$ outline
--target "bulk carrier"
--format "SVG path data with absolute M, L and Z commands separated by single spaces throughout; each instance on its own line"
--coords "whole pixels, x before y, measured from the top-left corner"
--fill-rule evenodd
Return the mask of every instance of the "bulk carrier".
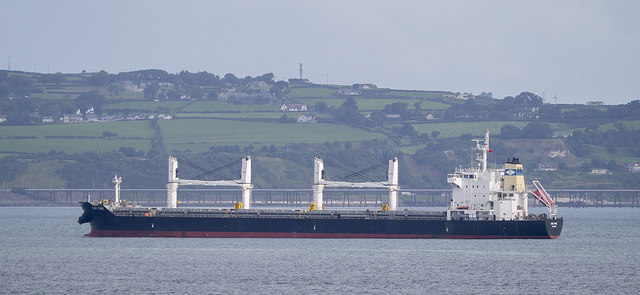
M 115 200 L 105 200 L 94 202 L 80 202 L 84 213 L 78 220 L 79 224 L 90 223 L 91 227 L 90 237 L 227 237 L 250 238 L 449 238 L 482 239 L 555 239 L 560 235 L 564 220 L 556 215 L 557 206 L 539 182 L 533 181 L 528 191 L 524 180 L 523 166 L 517 158 L 508 159 L 502 168 L 487 169 L 487 153 L 491 151 L 489 147 L 489 131 L 482 140 L 474 140 L 479 154 L 477 168 L 460 168 L 446 177 L 452 191 L 447 211 L 431 211 L 397 210 L 398 178 L 398 158 L 390 159 L 386 182 L 342 182 L 325 180 L 323 159 L 315 158 L 314 166 L 313 202 L 304 210 L 251 209 L 251 157 L 242 158 L 241 179 L 228 181 L 212 181 L 179 179 L 178 158 L 169 157 L 169 174 L 167 188 L 167 207 L 155 208 L 128 205 L 119 199 L 120 177 L 115 177 Z M 325 187 L 384 188 L 389 190 L 389 202 L 377 210 L 325 210 L 323 203 L 323 191 Z M 178 208 L 177 189 L 185 185 L 210 186 L 236 186 L 242 188 L 242 202 L 236 203 L 233 209 L 189 208 Z M 549 214 L 534 215 L 528 213 L 528 199 L 530 195 L 548 208 Z

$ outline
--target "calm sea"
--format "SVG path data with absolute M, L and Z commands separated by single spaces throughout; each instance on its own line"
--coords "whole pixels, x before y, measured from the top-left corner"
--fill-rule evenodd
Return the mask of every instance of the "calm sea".
M 82 236 L 90 231 L 88 224 L 79 225 L 75 222 L 82 212 L 81 208 L 17 208 L 1 207 L 0 212 L 0 293 L 81 294 L 101 293 L 176 294 L 282 294 L 330 293 L 413 294 L 638 294 L 640 287 L 640 208 L 560 208 L 559 212 L 565 219 L 564 230 L 558 240 L 422 240 L 292 239 L 189 239 L 167 238 L 88 238 Z

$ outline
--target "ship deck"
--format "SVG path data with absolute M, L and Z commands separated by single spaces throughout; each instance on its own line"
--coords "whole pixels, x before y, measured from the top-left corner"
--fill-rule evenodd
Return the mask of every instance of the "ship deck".
M 245 209 L 241 210 L 231 209 L 191 208 L 138 208 L 117 207 L 109 209 L 115 216 L 156 217 L 184 217 L 207 218 L 263 218 L 267 219 L 271 218 L 288 219 L 363 219 L 386 220 L 442 220 L 446 219 L 446 213 L 443 211 L 415 211 L 411 210 L 397 211 L 357 210 L 316 210 L 312 211 L 302 210 L 266 209 Z

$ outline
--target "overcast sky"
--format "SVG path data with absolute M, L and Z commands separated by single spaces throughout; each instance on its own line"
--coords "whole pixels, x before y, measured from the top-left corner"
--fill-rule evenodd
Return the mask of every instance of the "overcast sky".
M 0 7 L 0 69 L 7 69 L 10 55 L 12 70 L 72 73 L 105 70 L 111 73 L 143 69 L 162 69 L 175 74 L 181 70 L 210 72 L 220 75 L 230 72 L 240 77 L 271 72 L 280 80 L 298 77 L 299 63 L 303 63 L 304 77 L 316 83 L 346 84 L 373 83 L 381 87 L 478 93 L 491 91 L 497 98 L 529 91 L 545 97 L 545 102 L 572 103 L 600 100 L 608 104 L 621 104 L 640 98 L 640 1 L 335 1 L 329 0 L 291 1 L 56 1 L 2 0 Z

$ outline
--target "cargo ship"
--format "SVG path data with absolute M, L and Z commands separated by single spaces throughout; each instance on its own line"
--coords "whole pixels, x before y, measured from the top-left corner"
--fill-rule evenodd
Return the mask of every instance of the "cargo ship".
M 281 238 L 403 238 L 520 239 L 556 239 L 562 231 L 563 219 L 557 216 L 557 205 L 538 181 L 533 181 L 529 190 L 525 184 L 522 163 L 516 158 L 508 159 L 502 168 L 487 169 L 487 153 L 491 152 L 489 145 L 489 131 L 482 140 L 474 140 L 478 151 L 478 167 L 459 168 L 447 176 L 447 181 L 452 190 L 449 206 L 445 211 L 398 210 L 397 206 L 398 180 L 398 158 L 389 160 L 387 180 L 383 182 L 370 181 L 357 183 L 326 180 L 323 159 L 315 158 L 314 166 L 313 202 L 306 209 L 251 209 L 251 157 L 242 158 L 241 179 L 214 181 L 179 179 L 178 158 L 169 157 L 169 174 L 167 188 L 167 206 L 160 208 L 133 206 L 119 199 L 119 187 L 122 179 L 115 176 L 115 199 L 80 203 L 84 212 L 78 220 L 79 224 L 90 223 L 91 231 L 85 236 L 96 237 L 188 237 Z M 386 188 L 389 192 L 389 200 L 381 208 L 361 210 L 333 210 L 324 208 L 323 191 L 325 187 Z M 178 208 L 177 189 L 185 185 L 208 186 L 236 186 L 242 188 L 242 202 L 235 203 L 233 208 Z M 534 215 L 528 212 L 529 196 L 546 206 L 549 214 Z

